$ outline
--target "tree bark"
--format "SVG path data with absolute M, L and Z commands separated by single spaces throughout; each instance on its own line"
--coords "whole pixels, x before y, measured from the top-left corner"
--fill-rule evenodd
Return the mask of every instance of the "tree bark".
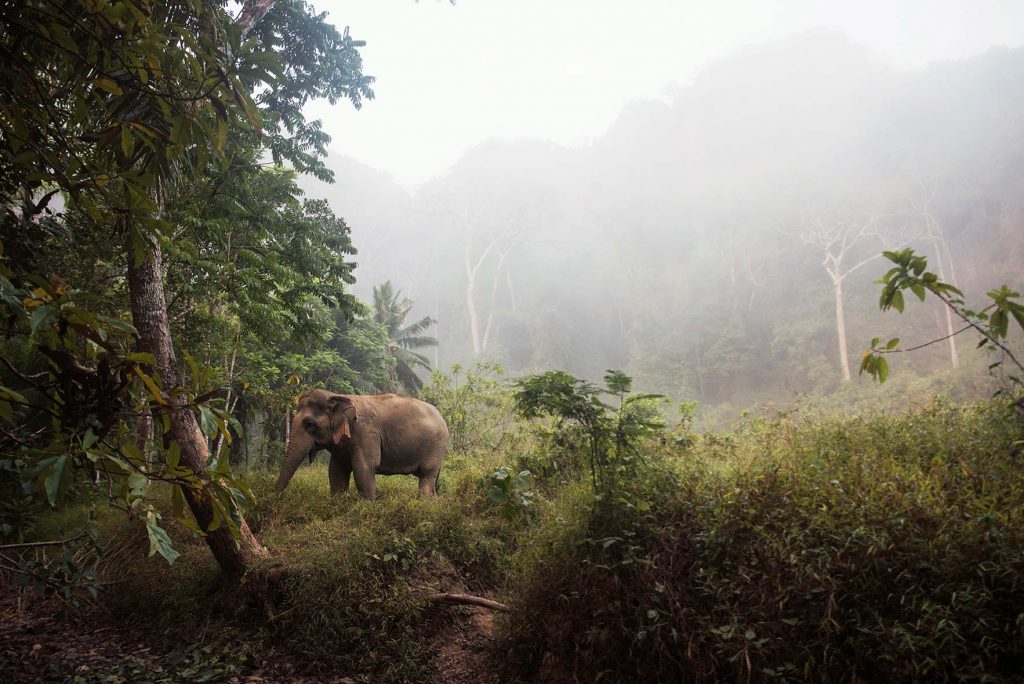
M 836 325 L 838 340 L 839 353 L 843 378 L 845 382 L 851 382 L 851 375 L 848 357 L 845 323 L 845 319 L 843 297 L 843 278 L 839 277 L 833 281 L 835 304 Z
M 952 258 L 940 229 L 939 235 L 933 235 L 932 238 L 936 253 L 937 269 L 937 274 L 941 282 L 947 282 L 944 265 L 943 247 L 950 262 L 950 269 L 952 273 Z M 958 368 L 959 364 L 958 352 L 954 332 L 953 315 L 948 306 L 942 306 L 945 317 L 945 331 L 948 338 L 950 353 L 951 364 L 953 368 Z M 955 286 L 956 284 L 955 279 L 948 281 Z
M 143 259 L 137 264 L 132 244 L 127 245 L 128 277 L 133 322 L 139 334 L 140 347 L 154 356 L 164 392 L 170 397 L 170 428 L 164 435 L 165 441 L 178 443 L 181 451 L 180 462 L 197 474 L 202 473 L 209 456 L 206 441 L 193 414 L 182 395 L 172 396 L 170 391 L 182 385 L 170 331 L 162 278 L 162 250 L 157 240 L 151 240 Z M 242 519 L 240 527 L 240 538 L 236 541 L 226 524 L 208 533 L 204 538 L 224 573 L 232 577 L 240 577 L 254 561 L 268 555 Z M 183 494 L 200 528 L 206 530 L 214 518 L 214 510 L 208 493 L 200 489 L 183 487 Z
M 489 307 L 484 333 L 481 345 L 481 350 L 486 352 L 489 342 L 496 305 L 496 298 L 499 280 L 503 267 L 504 261 L 509 252 L 499 250 L 499 259 L 493 276 Z

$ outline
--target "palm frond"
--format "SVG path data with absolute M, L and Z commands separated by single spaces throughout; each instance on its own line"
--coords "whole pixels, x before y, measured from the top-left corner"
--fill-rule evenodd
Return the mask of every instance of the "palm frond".
M 395 337 L 396 340 L 400 340 L 404 338 L 416 336 L 431 326 L 436 324 L 435 320 L 428 316 L 427 316 L 417 322 L 413 323 L 398 331 Z
M 400 348 L 395 348 L 393 353 L 396 359 L 399 363 L 405 363 L 408 365 L 421 367 L 427 370 L 431 370 L 430 361 L 426 356 L 413 351 Z
M 400 384 L 411 394 L 418 394 L 422 388 L 423 382 L 416 374 L 414 369 L 399 359 L 396 369 L 397 378 Z
M 417 337 L 406 337 L 400 338 L 395 341 L 400 347 L 407 350 L 428 347 L 438 346 L 438 342 L 437 338 L 428 336 L 419 336 Z

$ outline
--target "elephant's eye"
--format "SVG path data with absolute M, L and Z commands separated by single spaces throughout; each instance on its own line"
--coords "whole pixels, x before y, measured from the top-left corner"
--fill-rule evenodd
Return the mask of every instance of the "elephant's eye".
M 316 430 L 316 426 L 315 422 L 311 419 L 306 419 L 303 424 L 304 429 L 308 431 L 313 432 Z

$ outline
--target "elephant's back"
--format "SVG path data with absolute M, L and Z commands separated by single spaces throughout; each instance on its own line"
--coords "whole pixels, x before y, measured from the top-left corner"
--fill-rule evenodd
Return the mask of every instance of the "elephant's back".
M 389 423 L 392 428 L 396 422 L 414 430 L 420 439 L 428 436 L 447 441 L 449 436 L 447 424 L 440 412 L 434 405 L 416 398 L 395 394 L 373 395 L 376 400 L 376 410 L 380 414 L 378 418 L 382 423 Z

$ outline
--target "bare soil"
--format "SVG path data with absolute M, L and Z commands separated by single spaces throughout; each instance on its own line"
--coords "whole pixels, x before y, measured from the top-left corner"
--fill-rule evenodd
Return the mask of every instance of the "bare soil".
M 214 634 L 193 634 L 189 644 L 169 631 L 162 631 L 141 619 L 133 623 L 119 621 L 97 609 L 68 611 L 58 600 L 40 600 L 10 586 L 0 586 L 0 682 L 15 684 L 34 682 L 79 682 L 84 683 L 209 681 L 235 684 L 267 682 L 355 684 L 366 679 L 324 674 L 315 664 L 287 656 L 232 629 Z M 437 608 L 451 613 L 442 621 L 435 640 L 433 684 L 490 684 L 499 680 L 487 658 L 492 652 L 494 633 L 494 614 L 489 609 L 472 606 L 446 606 Z

